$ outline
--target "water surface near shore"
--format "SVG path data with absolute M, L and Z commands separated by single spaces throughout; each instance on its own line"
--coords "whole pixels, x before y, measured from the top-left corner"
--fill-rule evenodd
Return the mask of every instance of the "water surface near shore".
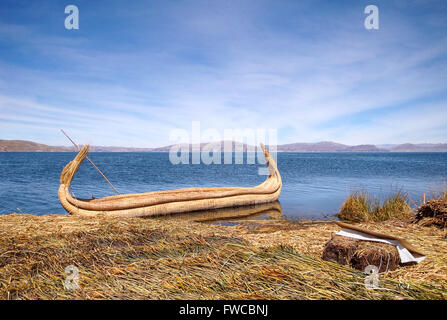
M 329 217 L 338 211 L 345 198 L 353 191 L 360 189 L 382 197 L 399 190 L 407 192 L 413 201 L 420 202 L 424 192 L 436 192 L 444 188 L 447 181 L 447 153 L 278 153 L 278 165 L 283 181 L 283 187 L 280 199 L 283 215 L 289 218 L 309 218 L 320 219 Z M 258 175 L 259 164 L 234 164 L 208 165 L 202 164 L 174 165 L 169 162 L 169 153 L 91 153 L 90 157 L 121 193 L 134 193 L 188 187 L 251 186 L 261 183 L 266 177 Z M 5 153 L 0 153 L 0 214 L 22 211 L 39 215 L 65 212 L 59 203 L 57 196 L 60 172 L 65 165 L 74 158 L 74 153 Z M 114 194 L 113 190 L 86 160 L 74 178 L 71 190 L 75 196 L 89 198 L 92 194 L 95 198 Z

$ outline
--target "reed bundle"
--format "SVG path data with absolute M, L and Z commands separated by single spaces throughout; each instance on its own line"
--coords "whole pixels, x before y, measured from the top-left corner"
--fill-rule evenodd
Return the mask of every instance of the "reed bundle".
M 392 245 L 382 243 L 367 241 L 363 241 L 351 238 L 340 236 L 333 236 L 324 248 L 322 258 L 324 260 L 336 262 L 343 265 L 348 265 L 355 269 L 363 271 L 369 265 L 373 265 L 378 268 L 379 272 L 383 272 L 395 270 L 399 266 L 400 260 L 399 254 L 396 248 Z
M 420 222 L 418 223 L 425 226 L 434 225 L 443 228 L 447 227 L 447 200 L 429 200 L 418 208 L 418 211 L 415 218 L 416 222 Z

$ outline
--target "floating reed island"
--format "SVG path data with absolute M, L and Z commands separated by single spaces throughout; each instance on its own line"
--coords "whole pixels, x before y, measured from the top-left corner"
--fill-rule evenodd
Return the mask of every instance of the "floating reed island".
M 444 230 L 435 226 L 424 227 L 409 221 L 394 219 L 382 222 L 371 222 L 357 224 L 374 231 L 393 234 L 406 239 L 428 255 L 422 263 L 381 273 L 379 277 L 379 289 L 365 288 L 365 275 L 362 271 L 321 259 L 325 243 L 341 228 L 328 221 L 307 221 L 293 222 L 273 217 L 266 220 L 243 221 L 227 226 L 161 218 L 152 219 L 111 217 L 104 213 L 91 218 L 74 215 L 53 215 L 37 216 L 21 214 L 0 215 L 0 299 L 447 299 L 447 239 Z M 65 268 L 72 265 L 79 269 L 79 287 L 76 291 L 65 288 Z

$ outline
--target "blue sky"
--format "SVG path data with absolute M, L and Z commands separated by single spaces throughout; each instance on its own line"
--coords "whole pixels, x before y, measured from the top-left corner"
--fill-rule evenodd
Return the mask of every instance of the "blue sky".
M 25 139 L 53 145 L 69 145 L 58 129 L 63 128 L 80 143 L 148 147 L 170 144 L 169 135 L 175 128 L 190 130 L 192 121 L 200 121 L 202 129 L 213 128 L 219 130 L 235 128 L 278 128 L 278 143 L 333 141 L 349 144 L 422 142 L 447 142 L 447 1 L 362 1 L 265 1 L 261 0 L 207 1 L 184 0 L 148 1 L 60 1 L 17 1 L 1 0 L 0 5 L 0 139 Z M 66 30 L 64 7 L 73 3 L 79 8 L 80 30 Z M 379 7 L 379 30 L 366 30 L 364 9 L 369 3 Z

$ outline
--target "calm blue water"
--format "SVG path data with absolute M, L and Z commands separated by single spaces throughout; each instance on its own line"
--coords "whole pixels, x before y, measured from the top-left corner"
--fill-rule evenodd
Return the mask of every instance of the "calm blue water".
M 432 193 L 445 187 L 447 179 L 447 153 L 278 153 L 278 165 L 283 181 L 283 189 L 280 199 L 284 216 L 291 217 L 324 218 L 337 212 L 345 198 L 353 191 L 360 189 L 382 197 L 394 191 L 403 190 L 415 201 L 420 201 L 423 192 Z M 121 193 L 130 193 L 189 187 L 236 186 L 252 186 L 262 182 L 265 177 L 257 174 L 259 165 L 171 165 L 167 153 L 91 153 L 90 157 Z M 0 214 L 22 211 L 39 215 L 65 212 L 59 203 L 57 196 L 60 172 L 65 165 L 74 158 L 74 153 L 0 153 Z M 73 182 L 71 190 L 75 196 L 88 198 L 92 194 L 97 197 L 113 195 L 114 191 L 88 162 L 84 161 Z

